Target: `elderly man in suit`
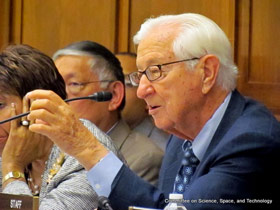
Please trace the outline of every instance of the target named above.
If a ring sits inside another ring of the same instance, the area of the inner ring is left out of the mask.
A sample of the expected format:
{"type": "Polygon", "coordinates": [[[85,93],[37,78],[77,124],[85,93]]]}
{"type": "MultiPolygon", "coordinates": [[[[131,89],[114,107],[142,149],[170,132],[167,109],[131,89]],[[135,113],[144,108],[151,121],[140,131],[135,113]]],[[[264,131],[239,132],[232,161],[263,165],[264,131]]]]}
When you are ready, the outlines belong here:
{"type": "MultiPolygon", "coordinates": [[[[225,210],[264,209],[279,209],[279,201],[278,194],[280,182],[278,175],[275,169],[280,159],[280,124],[265,107],[254,100],[243,97],[236,89],[237,68],[234,63],[231,54],[232,50],[228,39],[218,25],[200,14],[167,15],[146,20],[134,38],[134,42],[138,45],[137,52],[137,63],[138,71],[130,75],[131,82],[138,86],[137,96],[145,100],[157,127],[166,130],[175,135],[168,143],[160,173],[160,178],[158,188],[146,183],[97,142],[94,138],[88,137],[84,142],[77,145],[72,137],[62,142],[51,133],[52,129],[35,124],[29,128],[33,131],[46,134],[61,148],[76,157],[88,170],[88,178],[99,195],[109,196],[114,209],[127,209],[128,205],[133,205],[157,208],[163,208],[168,201],[167,197],[169,193],[175,192],[183,194],[184,198],[183,202],[187,209],[196,210],[216,209],[225,210]],[[105,170],[110,170],[110,174],[102,180],[98,179],[98,174],[105,170]],[[92,146],[86,149],[85,144],[92,146]]],[[[29,97],[33,99],[45,98],[44,93],[40,92],[33,92],[29,97]]],[[[36,119],[36,115],[31,110],[30,119],[36,119]]]]}

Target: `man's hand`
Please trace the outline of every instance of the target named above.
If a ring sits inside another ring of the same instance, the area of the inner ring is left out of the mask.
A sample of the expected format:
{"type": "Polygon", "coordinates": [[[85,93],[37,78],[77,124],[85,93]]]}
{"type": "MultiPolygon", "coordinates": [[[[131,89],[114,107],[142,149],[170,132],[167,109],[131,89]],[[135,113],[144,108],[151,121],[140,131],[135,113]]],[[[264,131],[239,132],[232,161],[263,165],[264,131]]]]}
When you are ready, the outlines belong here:
{"type": "Polygon", "coordinates": [[[75,157],[86,169],[89,169],[108,153],[107,150],[80,121],[74,113],[69,105],[61,99],[58,95],[51,91],[43,90],[35,90],[27,94],[28,99],[32,100],[30,109],[30,113],[27,117],[27,119],[34,122],[28,127],[32,131],[46,136],[50,139],[62,150],[70,155],[75,157]]]}

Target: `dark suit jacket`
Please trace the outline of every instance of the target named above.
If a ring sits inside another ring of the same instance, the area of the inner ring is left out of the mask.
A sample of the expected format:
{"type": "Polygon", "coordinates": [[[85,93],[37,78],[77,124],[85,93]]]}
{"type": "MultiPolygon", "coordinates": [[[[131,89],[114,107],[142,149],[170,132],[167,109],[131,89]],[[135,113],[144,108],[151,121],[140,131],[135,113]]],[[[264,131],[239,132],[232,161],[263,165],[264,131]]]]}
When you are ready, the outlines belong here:
{"type": "MultiPolygon", "coordinates": [[[[185,205],[188,210],[197,210],[216,209],[226,210],[247,209],[280,209],[278,201],[280,186],[279,182],[280,178],[276,170],[279,165],[280,157],[280,127],[279,123],[267,109],[262,105],[250,99],[246,99],[240,95],[237,91],[234,91],[228,107],[222,120],[203,158],[197,168],[195,173],[192,178],[190,188],[184,193],[185,205]],[[269,199],[272,200],[272,204],[259,204],[269,199]],[[234,203],[228,203],[232,199],[234,203]]],[[[130,205],[158,208],[162,208],[166,205],[165,200],[172,191],[175,176],[180,166],[182,155],[181,144],[184,142],[176,137],[172,137],[168,144],[166,153],[161,168],[158,188],[152,186],[140,179],[127,168],[123,166],[115,179],[112,186],[112,191],[109,197],[112,203],[113,209],[126,209],[130,205]]]]}

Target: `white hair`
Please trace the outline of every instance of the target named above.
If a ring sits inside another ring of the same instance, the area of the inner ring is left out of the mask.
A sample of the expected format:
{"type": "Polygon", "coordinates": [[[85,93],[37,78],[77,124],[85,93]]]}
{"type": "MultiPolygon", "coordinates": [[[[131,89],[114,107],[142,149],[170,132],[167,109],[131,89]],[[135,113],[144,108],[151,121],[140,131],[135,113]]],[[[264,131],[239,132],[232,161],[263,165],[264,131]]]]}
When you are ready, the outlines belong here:
{"type": "MultiPolygon", "coordinates": [[[[140,29],[134,37],[133,40],[135,44],[139,44],[154,27],[161,26],[179,26],[180,31],[179,33],[173,42],[173,52],[178,59],[199,58],[207,54],[213,54],[218,57],[220,64],[219,73],[217,79],[217,84],[221,86],[224,89],[230,91],[236,89],[236,82],[238,71],[238,69],[233,60],[230,42],[225,34],[217,24],[208,18],[199,14],[185,13],[186,14],[174,15],[165,15],[154,18],[149,18],[142,24],[140,29]]],[[[189,67],[193,69],[198,60],[193,60],[188,63],[189,67]]]]}
{"type": "MultiPolygon", "coordinates": [[[[104,80],[116,80],[115,76],[113,75],[112,71],[109,70],[108,65],[105,59],[100,56],[89,53],[74,49],[67,49],[63,48],[65,49],[61,49],[54,53],[54,54],[52,58],[54,62],[55,61],[60,57],[69,55],[74,56],[87,56],[91,58],[88,63],[90,68],[91,69],[93,73],[97,75],[99,80],[101,81],[104,80]]],[[[105,83],[101,83],[100,86],[102,88],[107,88],[109,84],[109,82],[103,82],[105,83]]]]}

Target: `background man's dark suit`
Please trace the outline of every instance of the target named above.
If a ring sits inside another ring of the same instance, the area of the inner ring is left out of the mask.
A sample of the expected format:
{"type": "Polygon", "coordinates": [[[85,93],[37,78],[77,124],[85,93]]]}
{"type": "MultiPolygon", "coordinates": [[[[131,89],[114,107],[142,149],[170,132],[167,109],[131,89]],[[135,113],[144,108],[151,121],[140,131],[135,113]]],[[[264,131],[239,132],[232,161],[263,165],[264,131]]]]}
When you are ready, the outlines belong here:
{"type": "MultiPolygon", "coordinates": [[[[234,91],[226,112],[205,154],[192,178],[190,188],[184,194],[185,199],[204,199],[215,199],[220,202],[219,198],[226,199],[259,199],[273,199],[273,205],[265,204],[248,204],[247,200],[245,206],[241,204],[214,204],[208,203],[186,204],[187,208],[192,210],[201,209],[221,209],[225,210],[248,209],[278,209],[276,205],[279,192],[279,183],[280,177],[276,171],[280,160],[280,125],[264,106],[250,99],[246,99],[236,91],[234,91]]],[[[138,178],[128,168],[123,167],[114,181],[112,188],[112,192],[109,197],[112,203],[113,208],[118,209],[127,209],[127,205],[134,205],[158,208],[163,208],[164,204],[164,200],[173,189],[173,185],[176,174],[181,164],[182,152],[181,146],[183,141],[174,136],[169,142],[160,172],[159,188],[152,187],[138,178]]]]}

